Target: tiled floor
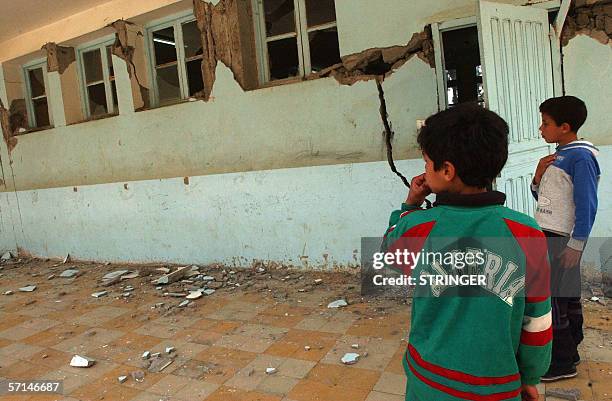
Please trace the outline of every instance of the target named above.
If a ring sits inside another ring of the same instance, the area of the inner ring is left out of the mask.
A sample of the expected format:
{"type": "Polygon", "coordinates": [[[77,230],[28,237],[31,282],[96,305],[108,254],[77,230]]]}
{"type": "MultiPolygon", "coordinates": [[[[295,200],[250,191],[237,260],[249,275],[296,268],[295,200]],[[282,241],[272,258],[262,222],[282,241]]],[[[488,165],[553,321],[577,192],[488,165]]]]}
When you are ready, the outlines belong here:
{"type": "MultiPolygon", "coordinates": [[[[52,267],[53,262],[32,262],[5,267],[0,278],[0,294],[13,289],[14,295],[0,295],[0,378],[63,380],[64,395],[4,396],[0,400],[111,400],[156,401],[160,400],[255,401],[399,401],[404,399],[405,379],[401,364],[409,322],[409,307],[390,300],[361,301],[354,276],[328,276],[320,274],[325,283],[303,291],[293,291],[279,282],[279,288],[221,290],[211,296],[202,298],[185,308],[176,308],[181,299],[163,297],[146,276],[128,283],[136,287],[134,296],[122,299],[119,285],[109,288],[109,296],[94,299],[89,295],[98,289],[96,280],[117,266],[80,265],[85,274],[73,280],[47,279],[50,270],[61,272],[66,266],[52,267]],[[150,373],[141,367],[143,351],[162,352],[166,346],[175,346],[176,352],[174,362],[160,373],[150,373]],[[76,353],[92,357],[97,361],[93,368],[70,368],[69,360],[76,353]],[[368,353],[356,365],[345,366],[339,361],[344,352],[368,353]],[[349,299],[350,306],[340,309],[327,309],[327,303],[340,297],[349,299]],[[38,288],[34,293],[17,292],[17,288],[27,283],[37,284],[38,288]],[[143,382],[137,382],[129,374],[139,369],[147,372],[143,382]],[[124,384],[116,380],[121,374],[129,376],[124,384]],[[278,371],[271,375],[264,373],[270,366],[278,371]],[[165,307],[151,308],[162,301],[165,307]]],[[[582,348],[583,361],[578,378],[548,385],[557,388],[579,388],[585,401],[612,400],[612,329],[610,308],[586,302],[586,338],[582,348]]]]}

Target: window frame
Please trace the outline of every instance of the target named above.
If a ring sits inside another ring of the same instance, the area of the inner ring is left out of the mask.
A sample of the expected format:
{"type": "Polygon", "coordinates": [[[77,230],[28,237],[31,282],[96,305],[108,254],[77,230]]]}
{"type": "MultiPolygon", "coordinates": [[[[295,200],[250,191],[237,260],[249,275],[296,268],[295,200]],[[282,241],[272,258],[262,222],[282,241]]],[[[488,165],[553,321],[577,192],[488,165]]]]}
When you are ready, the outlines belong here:
{"type": "Polygon", "coordinates": [[[155,107],[179,103],[190,98],[189,91],[189,82],[186,63],[198,59],[203,60],[204,54],[197,56],[191,57],[187,60],[185,57],[182,25],[188,23],[196,21],[196,18],[192,10],[183,12],[149,22],[145,26],[147,68],[151,79],[150,92],[150,98],[151,104],[155,107]],[[157,70],[155,62],[155,53],[153,41],[153,32],[169,27],[172,27],[174,31],[175,48],[177,61],[176,60],[179,83],[180,99],[160,102],[159,95],[159,89],[157,83],[157,70]]]}
{"type": "MultiPolygon", "coordinates": [[[[110,69],[108,63],[108,59],[106,56],[106,47],[113,44],[115,40],[115,35],[111,34],[85,44],[77,48],[77,52],[79,84],[81,95],[81,103],[84,116],[88,119],[93,118],[98,118],[118,114],[118,104],[116,111],[114,105],[112,91],[112,85],[111,81],[115,81],[116,88],[116,73],[111,80],[110,73],[110,69]],[[102,71],[103,77],[102,81],[104,84],[107,107],[107,114],[92,116],[89,104],[88,86],[99,84],[100,80],[94,83],[87,84],[86,80],[84,60],[84,53],[96,50],[100,50],[100,55],[102,66],[102,71]]],[[[111,54],[111,64],[112,62],[112,52],[111,54]]]]}
{"type": "MultiPolygon", "coordinates": [[[[310,49],[309,32],[334,28],[338,31],[337,16],[336,11],[336,19],[332,22],[308,27],[306,11],[306,0],[294,0],[295,35],[291,34],[284,34],[268,37],[266,33],[265,11],[263,2],[264,0],[252,0],[253,15],[255,19],[256,49],[259,61],[259,76],[260,84],[263,85],[271,83],[280,83],[304,77],[312,74],[311,55],[310,49]],[[274,80],[270,80],[270,67],[268,53],[268,43],[274,41],[292,37],[297,37],[298,55],[298,70],[300,74],[295,76],[282,79],[274,80]]],[[[334,0],[334,9],[336,6],[336,1],[334,0]]]]}
{"type": "Polygon", "coordinates": [[[47,74],[47,62],[45,57],[40,59],[36,59],[22,65],[22,73],[24,85],[24,93],[26,101],[26,108],[28,116],[28,125],[29,130],[35,130],[53,127],[53,117],[50,109],[49,92],[49,88],[47,74]],[[31,84],[28,72],[39,68],[42,68],[43,77],[43,81],[45,92],[44,96],[39,96],[34,99],[32,95],[31,84]],[[33,101],[42,98],[44,97],[47,102],[47,111],[49,118],[49,126],[37,126],[36,117],[34,111],[34,105],[33,101]]]}

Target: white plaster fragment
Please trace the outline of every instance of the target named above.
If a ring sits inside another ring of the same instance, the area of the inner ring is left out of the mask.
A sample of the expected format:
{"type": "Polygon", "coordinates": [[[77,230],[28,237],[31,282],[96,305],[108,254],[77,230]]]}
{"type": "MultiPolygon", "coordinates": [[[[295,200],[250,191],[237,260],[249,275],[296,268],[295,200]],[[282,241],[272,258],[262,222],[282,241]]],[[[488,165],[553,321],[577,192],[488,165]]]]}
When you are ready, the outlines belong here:
{"type": "Polygon", "coordinates": [[[70,366],[75,367],[80,367],[85,368],[93,366],[95,364],[95,360],[91,358],[86,357],[77,355],[74,355],[72,359],[71,358],[70,366]]]}
{"type": "Polygon", "coordinates": [[[359,359],[360,355],[357,353],[347,353],[341,358],[341,362],[344,364],[349,365],[357,363],[359,359]]]}
{"type": "Polygon", "coordinates": [[[342,299],[334,301],[330,303],[329,303],[327,307],[330,308],[338,308],[347,306],[348,304],[345,299],[342,299]]]}

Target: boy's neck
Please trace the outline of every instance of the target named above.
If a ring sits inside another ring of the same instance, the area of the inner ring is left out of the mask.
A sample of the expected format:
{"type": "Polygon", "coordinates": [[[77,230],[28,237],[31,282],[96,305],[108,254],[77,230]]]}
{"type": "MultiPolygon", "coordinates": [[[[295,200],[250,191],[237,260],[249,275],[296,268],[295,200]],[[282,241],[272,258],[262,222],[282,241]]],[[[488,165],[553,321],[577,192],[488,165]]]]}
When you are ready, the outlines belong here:
{"type": "Polygon", "coordinates": [[[558,146],[563,146],[568,144],[578,139],[577,134],[578,133],[572,132],[569,133],[557,142],[558,146]]]}

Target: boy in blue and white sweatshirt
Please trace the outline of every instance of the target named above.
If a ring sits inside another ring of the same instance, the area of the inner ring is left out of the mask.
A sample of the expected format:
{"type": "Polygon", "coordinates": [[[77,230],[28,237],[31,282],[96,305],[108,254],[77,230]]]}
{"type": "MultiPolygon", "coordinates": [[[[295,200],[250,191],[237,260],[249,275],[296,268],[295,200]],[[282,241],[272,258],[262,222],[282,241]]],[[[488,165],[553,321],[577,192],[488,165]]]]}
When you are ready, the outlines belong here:
{"type": "Polygon", "coordinates": [[[540,128],[542,136],[547,143],[557,143],[556,152],[541,159],[537,166],[531,188],[537,203],[535,218],[547,237],[551,269],[551,275],[553,323],[553,346],[551,366],[541,381],[552,381],[577,376],[576,366],[580,361],[577,346],[583,340],[582,325],[583,320],[580,299],[580,258],[595,219],[598,204],[597,195],[597,188],[600,175],[600,169],[596,158],[598,151],[592,143],[578,139],[577,133],[586,120],[587,112],[585,104],[578,98],[571,96],[563,96],[546,100],[540,106],[542,121],[540,128]]]}

